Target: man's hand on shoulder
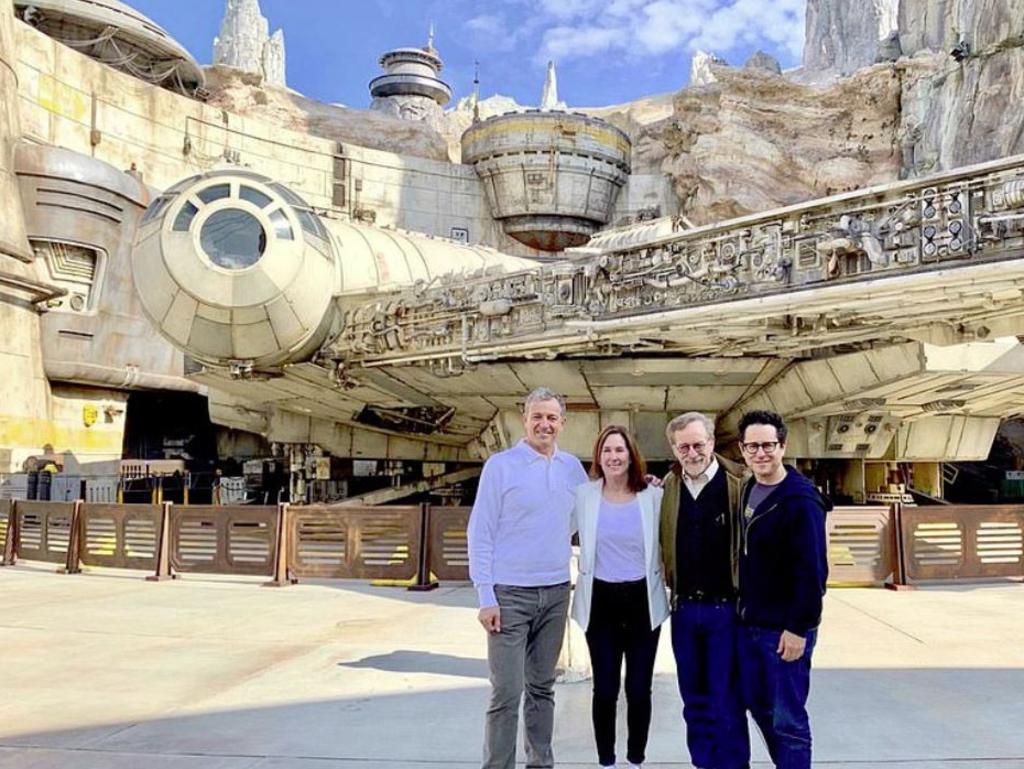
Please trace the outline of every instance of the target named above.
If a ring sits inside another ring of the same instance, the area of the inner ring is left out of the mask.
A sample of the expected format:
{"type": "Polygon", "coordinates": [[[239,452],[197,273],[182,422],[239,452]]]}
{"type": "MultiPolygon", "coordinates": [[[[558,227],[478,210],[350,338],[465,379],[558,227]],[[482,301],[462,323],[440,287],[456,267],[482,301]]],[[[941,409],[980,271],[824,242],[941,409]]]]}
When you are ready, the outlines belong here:
{"type": "Polygon", "coordinates": [[[663,486],[663,480],[659,477],[652,474],[648,474],[644,476],[644,480],[647,484],[656,488],[659,488],[663,486]]]}
{"type": "Polygon", "coordinates": [[[780,637],[777,653],[781,656],[782,660],[788,662],[796,661],[802,657],[806,646],[806,638],[797,635],[789,631],[783,631],[780,637]]]}
{"type": "Polygon", "coordinates": [[[478,620],[486,631],[490,633],[500,633],[501,628],[500,611],[499,605],[481,608],[478,613],[478,620]]]}

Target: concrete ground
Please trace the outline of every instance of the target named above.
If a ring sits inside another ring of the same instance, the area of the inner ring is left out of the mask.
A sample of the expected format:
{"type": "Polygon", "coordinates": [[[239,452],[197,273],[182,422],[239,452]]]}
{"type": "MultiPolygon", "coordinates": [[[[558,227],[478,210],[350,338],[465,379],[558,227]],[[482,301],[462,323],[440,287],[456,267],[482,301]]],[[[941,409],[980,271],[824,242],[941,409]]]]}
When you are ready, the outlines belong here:
{"type": "MultiPolygon", "coordinates": [[[[428,769],[478,766],[487,690],[484,634],[476,623],[471,589],[447,586],[428,594],[350,582],[310,582],[282,589],[262,588],[259,580],[190,576],[173,582],[147,583],[136,573],[95,570],[76,576],[56,575],[49,566],[23,564],[0,570],[0,769],[428,769]]],[[[811,705],[816,766],[844,769],[889,766],[911,769],[1008,769],[1024,767],[1024,585],[1002,584],[925,589],[903,593],[859,589],[831,590],[815,660],[811,705]]],[[[655,678],[655,712],[648,767],[688,767],[672,657],[665,632],[655,678]]],[[[555,748],[559,767],[596,766],[589,720],[589,683],[558,685],[555,748]]],[[[754,744],[755,767],[769,766],[759,735],[754,744]]]]}

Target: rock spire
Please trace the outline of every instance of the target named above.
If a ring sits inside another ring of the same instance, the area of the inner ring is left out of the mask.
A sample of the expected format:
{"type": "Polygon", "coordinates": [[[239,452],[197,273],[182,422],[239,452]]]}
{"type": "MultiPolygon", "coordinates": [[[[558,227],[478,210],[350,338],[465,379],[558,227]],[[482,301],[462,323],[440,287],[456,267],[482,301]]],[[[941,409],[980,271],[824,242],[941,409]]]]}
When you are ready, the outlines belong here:
{"type": "Polygon", "coordinates": [[[218,36],[214,40],[213,63],[261,75],[266,83],[283,87],[286,85],[285,74],[285,48],[283,31],[279,29],[270,36],[268,20],[262,15],[258,0],[227,0],[225,13],[218,36]]]}
{"type": "Polygon", "coordinates": [[[545,110],[558,109],[557,79],[554,62],[550,60],[547,64],[547,70],[540,103],[540,109],[545,110]]]}

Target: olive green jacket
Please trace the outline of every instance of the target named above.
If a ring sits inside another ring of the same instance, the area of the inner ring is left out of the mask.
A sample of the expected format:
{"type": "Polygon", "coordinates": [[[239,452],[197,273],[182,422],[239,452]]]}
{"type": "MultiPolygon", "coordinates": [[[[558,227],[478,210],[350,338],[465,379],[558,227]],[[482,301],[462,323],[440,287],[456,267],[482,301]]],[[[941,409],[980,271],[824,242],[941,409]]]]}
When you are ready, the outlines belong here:
{"type": "MultiPolygon", "coordinates": [[[[675,463],[663,483],[664,492],[661,503],[659,536],[665,579],[672,596],[672,609],[677,605],[677,593],[676,542],[680,496],[683,482],[681,476],[682,471],[679,463],[675,463]]],[[[716,454],[719,465],[719,470],[726,473],[730,509],[728,517],[732,547],[731,558],[732,578],[734,587],[738,589],[738,565],[740,541],[740,516],[738,510],[742,486],[746,470],[743,466],[716,454]]]]}

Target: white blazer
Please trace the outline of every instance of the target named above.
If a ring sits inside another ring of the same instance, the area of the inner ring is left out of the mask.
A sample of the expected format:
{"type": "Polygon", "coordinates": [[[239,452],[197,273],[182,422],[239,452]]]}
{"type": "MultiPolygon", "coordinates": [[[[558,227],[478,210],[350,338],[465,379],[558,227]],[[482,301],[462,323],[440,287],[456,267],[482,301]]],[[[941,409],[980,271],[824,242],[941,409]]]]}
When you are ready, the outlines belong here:
{"type": "MultiPolygon", "coordinates": [[[[577,486],[573,516],[573,530],[578,530],[580,546],[579,559],[579,573],[574,592],[572,616],[585,632],[588,626],[592,601],[598,517],[604,480],[599,479],[577,486]]],[[[649,486],[637,494],[642,520],[649,610],[652,630],[663,623],[670,613],[666,587],[663,575],[659,538],[660,506],[663,489],[649,486]]]]}

